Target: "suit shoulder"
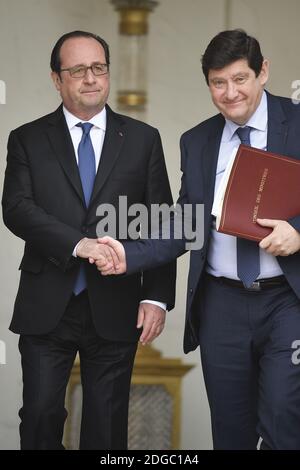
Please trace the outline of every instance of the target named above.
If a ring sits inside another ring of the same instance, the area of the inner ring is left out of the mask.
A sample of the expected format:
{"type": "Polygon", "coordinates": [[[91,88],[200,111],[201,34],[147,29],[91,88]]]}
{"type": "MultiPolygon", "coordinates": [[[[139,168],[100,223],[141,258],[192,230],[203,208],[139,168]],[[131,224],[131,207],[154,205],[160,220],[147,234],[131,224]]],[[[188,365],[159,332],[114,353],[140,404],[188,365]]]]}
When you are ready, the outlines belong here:
{"type": "Polygon", "coordinates": [[[192,128],[183,133],[181,137],[182,140],[191,139],[197,138],[197,139],[206,137],[213,131],[217,128],[224,124],[224,120],[223,116],[219,113],[203,121],[192,128]]]}
{"type": "Polygon", "coordinates": [[[273,95],[268,92],[267,96],[269,103],[271,106],[271,111],[276,112],[280,107],[283,111],[288,121],[299,120],[300,118],[300,101],[286,97],[279,96],[273,95]]]}
{"type": "Polygon", "coordinates": [[[300,102],[299,100],[295,100],[285,97],[278,97],[280,100],[281,104],[285,111],[288,117],[292,118],[295,117],[300,118],[300,102]]]}
{"type": "Polygon", "coordinates": [[[130,129],[134,130],[135,132],[139,132],[151,134],[156,134],[158,133],[158,129],[153,126],[149,124],[129,116],[117,113],[114,112],[115,117],[120,120],[124,122],[125,125],[126,123],[127,128],[130,129]]]}
{"type": "Polygon", "coordinates": [[[12,132],[20,133],[21,134],[29,132],[38,128],[42,127],[48,120],[54,116],[56,112],[52,112],[48,114],[38,118],[34,120],[24,124],[14,129],[13,130],[12,132]]]}

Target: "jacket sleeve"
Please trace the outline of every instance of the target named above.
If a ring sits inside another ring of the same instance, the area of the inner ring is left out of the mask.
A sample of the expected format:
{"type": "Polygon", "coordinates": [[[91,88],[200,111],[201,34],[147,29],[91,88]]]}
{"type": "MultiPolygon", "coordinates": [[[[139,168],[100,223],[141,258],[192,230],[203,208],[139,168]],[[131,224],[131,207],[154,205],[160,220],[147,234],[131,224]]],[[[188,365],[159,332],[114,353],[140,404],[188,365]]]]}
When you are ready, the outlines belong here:
{"type": "Polygon", "coordinates": [[[300,232],[300,215],[299,215],[297,216],[296,216],[288,220],[288,221],[293,227],[294,228],[299,232],[300,232]]]}
{"type": "Polygon", "coordinates": [[[63,270],[67,269],[73,263],[72,256],[73,249],[82,237],[81,232],[67,225],[48,213],[36,204],[35,200],[29,160],[27,152],[22,144],[22,140],[18,134],[18,130],[11,132],[8,142],[8,146],[7,165],[5,175],[2,203],[4,223],[14,234],[27,242],[33,249],[63,270]]]}

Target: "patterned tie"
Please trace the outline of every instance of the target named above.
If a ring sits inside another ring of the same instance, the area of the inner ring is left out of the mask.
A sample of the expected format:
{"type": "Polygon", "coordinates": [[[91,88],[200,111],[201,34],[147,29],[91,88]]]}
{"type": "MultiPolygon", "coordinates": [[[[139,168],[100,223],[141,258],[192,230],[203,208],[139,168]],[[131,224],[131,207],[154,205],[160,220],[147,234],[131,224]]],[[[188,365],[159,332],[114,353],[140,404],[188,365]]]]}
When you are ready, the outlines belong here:
{"type": "MultiPolygon", "coordinates": [[[[79,123],[75,126],[81,127],[83,132],[81,140],[78,147],[78,165],[85,199],[86,207],[88,207],[93,188],[95,178],[96,170],[95,159],[95,155],[93,147],[90,136],[90,131],[94,124],[88,123],[79,123]]],[[[77,278],[75,284],[73,291],[76,296],[86,288],[86,278],[83,264],[81,264],[77,278]]]]}
{"type": "MultiPolygon", "coordinates": [[[[246,287],[250,287],[252,283],[256,280],[260,272],[260,267],[259,248],[257,243],[253,241],[241,238],[237,238],[237,272],[238,276],[243,283],[246,287]]],[[[242,144],[250,146],[250,137],[251,127],[246,126],[244,127],[239,127],[236,132],[240,139],[242,144]]]]}

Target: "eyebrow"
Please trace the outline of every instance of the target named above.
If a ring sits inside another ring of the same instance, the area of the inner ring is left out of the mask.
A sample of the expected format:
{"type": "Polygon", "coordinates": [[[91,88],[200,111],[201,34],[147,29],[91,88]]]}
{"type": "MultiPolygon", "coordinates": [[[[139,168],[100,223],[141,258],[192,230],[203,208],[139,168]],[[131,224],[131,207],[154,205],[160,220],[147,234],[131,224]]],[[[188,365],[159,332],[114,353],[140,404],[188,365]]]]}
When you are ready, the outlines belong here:
{"type": "MultiPolygon", "coordinates": [[[[90,65],[88,65],[81,63],[80,64],[76,64],[70,67],[67,68],[82,67],[87,67],[90,65]]],[[[91,63],[90,66],[91,66],[92,65],[98,65],[96,64],[101,65],[99,64],[103,65],[104,64],[99,61],[95,61],[91,63]]]]}
{"type": "Polygon", "coordinates": [[[240,75],[245,76],[249,76],[249,72],[244,71],[246,72],[244,72],[240,71],[242,72],[237,72],[237,73],[233,75],[233,79],[234,78],[238,76],[242,76],[240,75]]]}
{"type": "MultiPolygon", "coordinates": [[[[249,76],[249,72],[238,72],[231,76],[230,78],[229,76],[229,81],[231,79],[233,80],[237,78],[242,76],[243,77],[248,78],[249,76]]],[[[217,77],[219,76],[208,79],[210,80],[208,81],[212,83],[219,81],[227,81],[228,79],[223,77],[217,77]]]]}
{"type": "MultiPolygon", "coordinates": [[[[241,71],[236,73],[231,77],[229,78],[233,78],[233,79],[239,76],[245,76],[245,77],[249,76],[249,72],[245,72],[241,71]]],[[[227,80],[223,77],[219,76],[216,76],[210,79],[211,81],[218,80],[227,80]]]]}

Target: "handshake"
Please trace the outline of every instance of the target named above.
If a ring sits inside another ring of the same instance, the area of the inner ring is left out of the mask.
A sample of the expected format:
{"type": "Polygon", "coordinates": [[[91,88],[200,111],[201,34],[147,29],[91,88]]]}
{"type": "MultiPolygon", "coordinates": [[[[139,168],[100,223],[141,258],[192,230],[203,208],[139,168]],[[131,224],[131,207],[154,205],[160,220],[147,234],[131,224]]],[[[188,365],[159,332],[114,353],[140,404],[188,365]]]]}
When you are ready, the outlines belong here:
{"type": "Polygon", "coordinates": [[[125,273],[127,268],[125,251],[123,245],[118,241],[108,236],[96,239],[84,238],[78,243],[76,250],[76,256],[82,258],[88,259],[91,264],[95,264],[97,268],[101,273],[103,275],[116,275],[125,273]]]}

